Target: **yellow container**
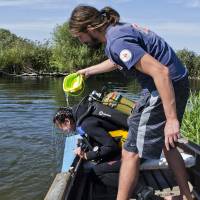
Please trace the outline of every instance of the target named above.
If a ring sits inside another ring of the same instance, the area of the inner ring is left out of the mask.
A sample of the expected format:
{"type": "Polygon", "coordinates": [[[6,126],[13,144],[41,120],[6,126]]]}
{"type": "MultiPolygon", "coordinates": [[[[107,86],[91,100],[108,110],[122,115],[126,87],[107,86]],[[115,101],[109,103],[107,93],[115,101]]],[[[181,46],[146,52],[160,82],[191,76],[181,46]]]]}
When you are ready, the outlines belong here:
{"type": "Polygon", "coordinates": [[[77,73],[73,73],[71,74],[70,74],[64,78],[63,83],[63,88],[64,92],[70,95],[78,95],[82,93],[84,89],[84,83],[83,76],[77,73]]]}

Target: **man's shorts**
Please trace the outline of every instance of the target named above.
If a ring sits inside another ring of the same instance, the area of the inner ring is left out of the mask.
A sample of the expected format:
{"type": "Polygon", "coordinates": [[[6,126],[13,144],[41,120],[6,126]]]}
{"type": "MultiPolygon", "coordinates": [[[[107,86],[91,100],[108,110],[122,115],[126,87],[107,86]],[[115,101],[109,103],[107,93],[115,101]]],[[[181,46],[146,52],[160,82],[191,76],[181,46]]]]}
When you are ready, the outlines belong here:
{"type": "MultiPolygon", "coordinates": [[[[140,158],[149,159],[156,159],[160,157],[162,150],[164,146],[164,130],[166,119],[161,99],[157,90],[150,92],[147,89],[141,96],[136,105],[131,116],[129,117],[128,121],[129,131],[128,136],[123,148],[128,151],[138,153],[140,158]]],[[[188,78],[186,77],[179,81],[173,83],[176,101],[176,106],[178,118],[180,123],[181,123],[184,112],[189,94],[189,89],[188,78]]]]}

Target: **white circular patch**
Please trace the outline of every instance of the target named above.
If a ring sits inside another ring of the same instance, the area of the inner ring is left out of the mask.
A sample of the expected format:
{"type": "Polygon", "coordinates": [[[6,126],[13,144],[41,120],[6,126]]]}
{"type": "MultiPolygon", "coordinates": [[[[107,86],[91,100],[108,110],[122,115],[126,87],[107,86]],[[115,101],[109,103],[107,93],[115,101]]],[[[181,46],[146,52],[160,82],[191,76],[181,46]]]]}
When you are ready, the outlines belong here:
{"type": "Polygon", "coordinates": [[[127,49],[123,49],[120,53],[120,59],[124,62],[128,62],[132,57],[132,53],[127,49]]]}

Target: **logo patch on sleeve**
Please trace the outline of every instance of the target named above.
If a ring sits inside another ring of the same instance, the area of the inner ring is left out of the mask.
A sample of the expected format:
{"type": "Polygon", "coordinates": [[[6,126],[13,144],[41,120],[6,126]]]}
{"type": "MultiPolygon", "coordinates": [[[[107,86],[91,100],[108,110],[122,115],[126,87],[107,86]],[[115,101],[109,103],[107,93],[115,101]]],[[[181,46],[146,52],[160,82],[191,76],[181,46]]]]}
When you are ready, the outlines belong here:
{"type": "Polygon", "coordinates": [[[127,49],[123,49],[120,53],[120,59],[124,62],[128,62],[132,57],[132,53],[127,49]]]}

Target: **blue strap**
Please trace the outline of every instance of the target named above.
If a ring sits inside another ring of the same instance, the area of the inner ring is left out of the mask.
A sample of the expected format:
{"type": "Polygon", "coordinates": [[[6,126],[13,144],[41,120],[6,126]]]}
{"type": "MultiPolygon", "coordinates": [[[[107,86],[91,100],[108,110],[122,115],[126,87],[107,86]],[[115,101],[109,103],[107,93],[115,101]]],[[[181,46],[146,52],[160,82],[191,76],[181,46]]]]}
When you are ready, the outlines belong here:
{"type": "Polygon", "coordinates": [[[83,130],[81,126],[78,126],[76,129],[76,130],[79,134],[81,136],[85,135],[85,131],[83,130]]]}

